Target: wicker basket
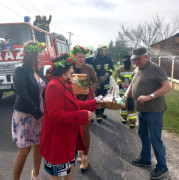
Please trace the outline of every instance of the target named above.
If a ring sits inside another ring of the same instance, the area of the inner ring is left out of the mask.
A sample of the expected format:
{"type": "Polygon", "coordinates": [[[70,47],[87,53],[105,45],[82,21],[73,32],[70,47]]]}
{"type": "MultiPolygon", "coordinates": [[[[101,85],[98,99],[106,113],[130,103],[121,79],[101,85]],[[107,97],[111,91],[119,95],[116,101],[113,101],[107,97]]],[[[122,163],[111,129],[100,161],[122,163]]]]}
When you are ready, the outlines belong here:
{"type": "Polygon", "coordinates": [[[100,103],[102,107],[107,108],[105,109],[117,110],[122,109],[126,107],[125,104],[121,103],[122,104],[119,104],[115,102],[106,102],[104,101],[100,103]]]}
{"type": "MultiPolygon", "coordinates": [[[[86,94],[86,91],[87,87],[85,86],[81,86],[77,83],[75,83],[72,81],[73,82],[72,85],[73,90],[75,94],[86,94]]],[[[73,74],[72,77],[72,79],[76,77],[77,76],[79,81],[83,81],[87,79],[87,74],[73,74]]]]}

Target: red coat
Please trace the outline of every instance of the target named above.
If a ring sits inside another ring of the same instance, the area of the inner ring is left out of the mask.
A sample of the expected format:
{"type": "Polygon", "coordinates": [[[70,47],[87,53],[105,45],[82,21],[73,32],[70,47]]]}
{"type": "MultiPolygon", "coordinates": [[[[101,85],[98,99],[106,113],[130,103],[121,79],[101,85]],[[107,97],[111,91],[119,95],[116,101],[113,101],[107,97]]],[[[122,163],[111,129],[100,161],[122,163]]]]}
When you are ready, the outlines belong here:
{"type": "Polygon", "coordinates": [[[96,100],[86,101],[80,101],[76,99],[75,95],[73,96],[71,92],[57,79],[52,79],[49,83],[46,88],[45,99],[45,105],[41,135],[40,146],[40,153],[45,159],[52,164],[60,164],[70,162],[75,156],[77,145],[79,150],[85,150],[82,130],[80,125],[84,125],[88,123],[88,112],[87,110],[91,111],[95,111],[97,107],[96,100]]]}

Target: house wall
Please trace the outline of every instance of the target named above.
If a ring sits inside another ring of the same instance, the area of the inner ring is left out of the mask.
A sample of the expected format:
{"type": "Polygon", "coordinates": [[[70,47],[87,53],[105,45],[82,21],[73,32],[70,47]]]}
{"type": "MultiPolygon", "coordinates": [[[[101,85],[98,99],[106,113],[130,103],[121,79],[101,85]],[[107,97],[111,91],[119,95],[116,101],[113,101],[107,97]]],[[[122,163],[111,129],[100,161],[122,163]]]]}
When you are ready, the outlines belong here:
{"type": "Polygon", "coordinates": [[[158,43],[151,46],[151,55],[153,56],[168,55],[179,56],[179,37],[173,37],[169,38],[169,39],[158,43]]]}

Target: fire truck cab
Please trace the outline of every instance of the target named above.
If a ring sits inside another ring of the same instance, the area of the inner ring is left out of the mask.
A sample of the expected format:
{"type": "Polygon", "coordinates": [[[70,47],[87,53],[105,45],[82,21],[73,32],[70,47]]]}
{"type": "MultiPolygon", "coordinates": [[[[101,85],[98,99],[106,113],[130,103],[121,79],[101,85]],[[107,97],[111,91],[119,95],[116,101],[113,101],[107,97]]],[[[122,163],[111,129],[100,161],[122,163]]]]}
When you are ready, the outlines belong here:
{"type": "Polygon", "coordinates": [[[58,55],[62,53],[68,53],[70,49],[70,47],[66,38],[62,35],[54,33],[50,33],[31,25],[30,23],[1,23],[0,26],[0,100],[2,97],[4,92],[14,90],[13,78],[13,74],[15,69],[15,67],[19,65],[23,59],[23,44],[28,41],[32,40],[40,42],[45,42],[47,46],[45,50],[42,53],[42,70],[45,75],[47,69],[50,67],[50,63],[53,58],[58,55]]]}

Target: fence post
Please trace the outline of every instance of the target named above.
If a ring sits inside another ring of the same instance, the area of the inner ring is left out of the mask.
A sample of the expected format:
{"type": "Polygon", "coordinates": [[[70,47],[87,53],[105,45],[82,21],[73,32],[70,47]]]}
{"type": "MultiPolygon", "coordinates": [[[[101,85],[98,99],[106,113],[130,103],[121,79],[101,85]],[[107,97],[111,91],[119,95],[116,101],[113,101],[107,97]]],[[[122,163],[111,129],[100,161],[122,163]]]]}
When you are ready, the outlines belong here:
{"type": "Polygon", "coordinates": [[[157,65],[161,66],[161,55],[159,58],[159,64],[157,65]]]}
{"type": "Polygon", "coordinates": [[[174,67],[175,61],[175,57],[176,56],[172,57],[172,63],[171,76],[171,81],[172,91],[173,89],[173,85],[174,71],[174,67]]]}

